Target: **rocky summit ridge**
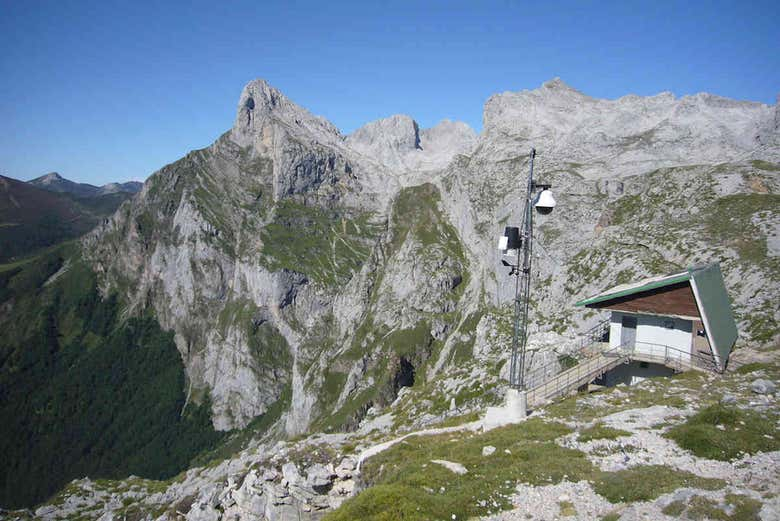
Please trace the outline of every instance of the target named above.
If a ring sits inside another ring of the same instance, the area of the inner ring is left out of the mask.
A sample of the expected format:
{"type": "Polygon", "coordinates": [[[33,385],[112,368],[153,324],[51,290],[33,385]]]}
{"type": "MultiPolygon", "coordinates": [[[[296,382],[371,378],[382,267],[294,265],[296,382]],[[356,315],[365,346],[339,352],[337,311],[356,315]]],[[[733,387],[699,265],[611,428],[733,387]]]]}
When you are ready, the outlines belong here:
{"type": "MultiPolygon", "coordinates": [[[[576,345],[578,334],[603,318],[572,303],[619,282],[675,271],[695,263],[719,261],[739,320],[739,346],[774,347],[778,342],[776,295],[780,293],[780,133],[776,106],[725,99],[706,94],[676,98],[667,92],[652,97],[626,96],[615,101],[591,98],[555,79],[531,91],[497,93],[485,102],[483,131],[477,136],[466,124],[447,121],[422,130],[410,116],[396,115],[366,125],[346,136],[262,80],[251,81],[240,94],[233,127],[208,146],[154,172],[137,195],[83,240],[82,254],[96,273],[103,298],[118,298],[125,316],[153,315],[163,329],[172,333],[186,373],[186,409],[191,403],[209,406],[213,427],[253,438],[240,446],[256,455],[296,436],[419,429],[500,401],[511,339],[511,284],[494,243],[505,225],[519,223],[529,149],[537,148],[536,179],[553,184],[559,207],[535,223],[539,247],[535,251],[528,368],[557,363],[576,345]]],[[[265,511],[313,519],[341,501],[313,498],[318,486],[332,487],[335,474],[345,488],[354,463],[344,462],[343,476],[334,471],[312,472],[305,480],[277,458],[283,478],[258,471],[230,489],[241,493],[243,482],[266,495],[265,511]],[[317,481],[323,472],[329,475],[329,485],[317,481]]],[[[186,496],[217,497],[212,473],[186,475],[186,496]]],[[[225,460],[218,478],[234,474],[242,460],[225,460]]],[[[191,519],[199,518],[192,504],[180,508],[191,519]]]]}
{"type": "Polygon", "coordinates": [[[588,178],[642,173],[657,168],[703,163],[708,164],[747,158],[764,154],[774,158],[778,141],[778,107],[753,102],[739,101],[704,93],[676,98],[670,91],[647,97],[628,95],[615,100],[595,99],[575,90],[556,78],[531,91],[509,92],[493,95],[486,101],[483,121],[484,133],[496,139],[514,139],[529,143],[542,143],[538,146],[552,157],[588,165],[581,172],[588,178]]]}

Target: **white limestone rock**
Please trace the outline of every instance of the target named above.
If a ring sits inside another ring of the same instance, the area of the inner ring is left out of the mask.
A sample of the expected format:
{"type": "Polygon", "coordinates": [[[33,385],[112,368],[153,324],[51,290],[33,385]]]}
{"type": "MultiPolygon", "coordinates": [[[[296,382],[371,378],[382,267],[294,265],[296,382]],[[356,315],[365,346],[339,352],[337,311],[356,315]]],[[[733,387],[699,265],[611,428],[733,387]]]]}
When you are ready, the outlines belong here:
{"type": "Polygon", "coordinates": [[[431,462],[444,467],[456,474],[463,475],[467,473],[468,471],[465,466],[459,463],[446,460],[441,460],[437,459],[435,460],[431,460],[431,462]]]}
{"type": "Polygon", "coordinates": [[[752,391],[757,394],[764,395],[770,395],[776,393],[776,387],[775,383],[769,380],[765,379],[755,379],[750,385],[752,391]]]}

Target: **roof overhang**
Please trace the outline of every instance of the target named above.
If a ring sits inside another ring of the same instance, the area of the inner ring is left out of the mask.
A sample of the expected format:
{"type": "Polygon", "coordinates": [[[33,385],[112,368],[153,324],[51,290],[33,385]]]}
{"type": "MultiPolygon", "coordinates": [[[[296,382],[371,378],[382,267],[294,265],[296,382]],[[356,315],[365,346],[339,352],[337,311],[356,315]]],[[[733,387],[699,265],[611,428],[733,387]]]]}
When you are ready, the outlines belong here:
{"type": "Polygon", "coordinates": [[[702,319],[698,316],[694,316],[677,314],[673,313],[657,313],[649,311],[637,311],[620,309],[619,307],[612,307],[608,306],[600,309],[618,312],[629,315],[637,315],[648,316],[663,317],[667,318],[669,317],[676,318],[684,320],[693,321],[697,321],[702,319]]]}
{"type": "Polygon", "coordinates": [[[644,279],[635,283],[618,285],[592,297],[587,298],[575,303],[575,306],[586,306],[616,299],[661,288],[690,280],[690,276],[689,271],[667,276],[644,279]]]}

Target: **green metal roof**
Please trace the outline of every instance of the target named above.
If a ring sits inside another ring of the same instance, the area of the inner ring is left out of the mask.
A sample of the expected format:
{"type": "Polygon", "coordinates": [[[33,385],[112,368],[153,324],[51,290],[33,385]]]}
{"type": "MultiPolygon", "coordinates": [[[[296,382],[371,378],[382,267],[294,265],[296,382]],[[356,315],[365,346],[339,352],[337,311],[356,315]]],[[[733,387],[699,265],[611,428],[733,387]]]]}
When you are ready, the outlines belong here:
{"type": "Polygon", "coordinates": [[[632,284],[625,284],[616,286],[596,295],[577,302],[574,306],[584,306],[618,298],[659,288],[690,280],[690,271],[667,276],[644,279],[632,284]]]}
{"type": "Polygon", "coordinates": [[[635,283],[616,286],[596,295],[577,302],[575,306],[585,306],[615,299],[683,282],[689,281],[714,355],[719,365],[723,368],[738,334],[729,299],[718,263],[708,265],[691,267],[684,272],[666,276],[644,279],[635,283]]]}
{"type": "Polygon", "coordinates": [[[691,276],[691,284],[707,335],[714,355],[721,368],[725,368],[725,363],[738,336],[738,332],[731,308],[731,304],[723,280],[719,265],[716,263],[705,266],[689,268],[691,276]]]}

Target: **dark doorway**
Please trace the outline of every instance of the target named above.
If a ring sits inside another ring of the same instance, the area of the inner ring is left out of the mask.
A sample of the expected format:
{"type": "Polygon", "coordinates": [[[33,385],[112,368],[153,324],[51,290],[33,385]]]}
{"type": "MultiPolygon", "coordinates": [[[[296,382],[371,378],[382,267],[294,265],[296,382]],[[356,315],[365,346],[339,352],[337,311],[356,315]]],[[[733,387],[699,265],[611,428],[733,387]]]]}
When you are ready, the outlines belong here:
{"type": "Polygon", "coordinates": [[[636,317],[630,316],[623,316],[621,323],[621,345],[628,348],[632,348],[635,346],[637,321],[636,317]]]}

